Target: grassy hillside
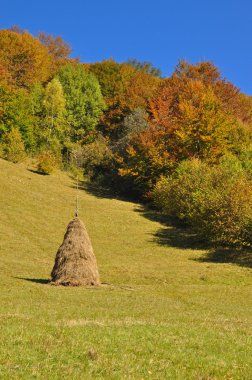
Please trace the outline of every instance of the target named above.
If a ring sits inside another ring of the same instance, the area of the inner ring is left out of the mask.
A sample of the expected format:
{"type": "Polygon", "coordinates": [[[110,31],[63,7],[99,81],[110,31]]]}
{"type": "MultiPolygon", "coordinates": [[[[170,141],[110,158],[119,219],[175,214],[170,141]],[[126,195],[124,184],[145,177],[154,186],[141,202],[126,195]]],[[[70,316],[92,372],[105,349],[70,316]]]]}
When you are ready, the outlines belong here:
{"type": "Polygon", "coordinates": [[[73,215],[75,196],[74,183],[66,174],[58,173],[51,176],[42,176],[28,170],[25,165],[16,165],[0,160],[0,279],[0,379],[7,379],[203,379],[252,379],[252,287],[251,264],[248,257],[242,257],[233,262],[222,263],[218,260],[220,253],[192,248],[189,237],[172,227],[162,225],[155,214],[143,210],[140,205],[100,196],[95,189],[80,190],[80,216],[84,221],[91,237],[96,254],[103,286],[98,289],[53,287],[46,283],[53,265],[55,254],[62,240],[67,224],[73,215]]]}

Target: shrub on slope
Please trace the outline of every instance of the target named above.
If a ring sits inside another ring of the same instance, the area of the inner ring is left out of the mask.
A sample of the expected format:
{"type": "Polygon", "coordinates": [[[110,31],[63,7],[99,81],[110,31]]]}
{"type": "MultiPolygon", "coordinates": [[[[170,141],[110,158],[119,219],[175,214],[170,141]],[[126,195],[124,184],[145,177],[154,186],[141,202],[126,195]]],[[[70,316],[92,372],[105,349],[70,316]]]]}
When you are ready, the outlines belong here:
{"type": "Polygon", "coordinates": [[[172,176],[161,178],[154,189],[154,200],[157,206],[170,216],[174,216],[192,226],[198,235],[205,240],[221,244],[228,244],[247,243],[251,241],[252,218],[252,184],[243,170],[239,161],[232,157],[225,157],[218,166],[211,167],[197,159],[186,161],[181,164],[172,176]]]}

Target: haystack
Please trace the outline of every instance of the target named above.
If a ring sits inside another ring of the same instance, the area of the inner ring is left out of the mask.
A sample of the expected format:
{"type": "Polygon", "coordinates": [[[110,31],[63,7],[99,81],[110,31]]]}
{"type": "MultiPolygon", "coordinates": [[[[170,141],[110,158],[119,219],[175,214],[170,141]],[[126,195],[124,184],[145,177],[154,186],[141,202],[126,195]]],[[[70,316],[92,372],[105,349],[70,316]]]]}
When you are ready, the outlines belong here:
{"type": "Polygon", "coordinates": [[[91,242],[84,224],[78,217],[75,217],[69,224],[66,231],[62,245],[59,248],[56,255],[55,262],[51,275],[52,276],[51,283],[55,285],[76,286],[88,286],[92,285],[96,286],[100,285],[100,281],[99,276],[96,259],[93,251],[91,242]]]}

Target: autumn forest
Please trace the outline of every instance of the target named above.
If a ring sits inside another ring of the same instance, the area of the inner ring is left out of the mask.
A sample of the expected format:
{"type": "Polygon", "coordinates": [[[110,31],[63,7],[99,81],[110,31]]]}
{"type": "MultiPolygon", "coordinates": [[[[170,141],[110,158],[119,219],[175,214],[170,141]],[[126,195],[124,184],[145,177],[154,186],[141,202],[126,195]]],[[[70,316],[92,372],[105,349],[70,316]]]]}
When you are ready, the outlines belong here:
{"type": "Polygon", "coordinates": [[[36,170],[43,174],[49,174],[56,168],[69,171],[76,176],[84,174],[85,178],[112,189],[114,193],[140,200],[159,210],[167,216],[192,229],[198,237],[222,245],[251,245],[252,239],[252,99],[223,77],[214,63],[206,61],[192,64],[184,60],[179,61],[171,76],[164,78],[159,69],[148,62],[139,62],[133,58],[120,64],[112,59],[94,63],[80,62],[79,58],[72,58],[70,46],[61,38],[41,33],[35,36],[16,27],[6,30],[0,30],[0,157],[15,163],[31,156],[36,162],[36,170]]]}

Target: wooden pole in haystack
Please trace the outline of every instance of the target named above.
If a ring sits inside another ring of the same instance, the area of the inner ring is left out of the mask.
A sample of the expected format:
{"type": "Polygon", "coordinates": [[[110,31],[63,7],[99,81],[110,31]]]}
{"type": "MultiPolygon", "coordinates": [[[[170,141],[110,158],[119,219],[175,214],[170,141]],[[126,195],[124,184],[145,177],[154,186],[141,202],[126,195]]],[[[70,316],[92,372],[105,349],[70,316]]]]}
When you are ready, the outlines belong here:
{"type": "Polygon", "coordinates": [[[76,188],[76,204],[75,217],[78,217],[79,207],[78,191],[79,186],[78,185],[78,177],[77,175],[76,188]]]}

